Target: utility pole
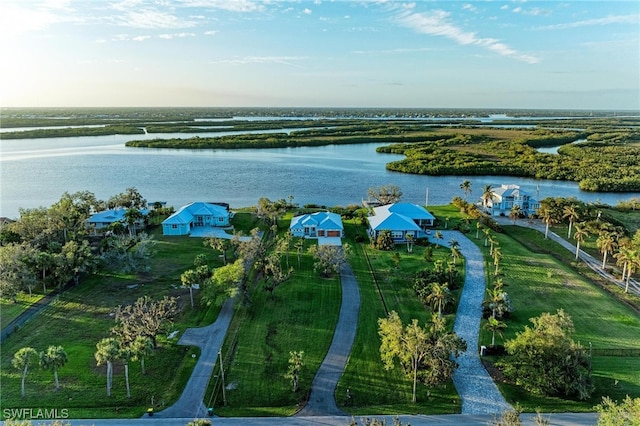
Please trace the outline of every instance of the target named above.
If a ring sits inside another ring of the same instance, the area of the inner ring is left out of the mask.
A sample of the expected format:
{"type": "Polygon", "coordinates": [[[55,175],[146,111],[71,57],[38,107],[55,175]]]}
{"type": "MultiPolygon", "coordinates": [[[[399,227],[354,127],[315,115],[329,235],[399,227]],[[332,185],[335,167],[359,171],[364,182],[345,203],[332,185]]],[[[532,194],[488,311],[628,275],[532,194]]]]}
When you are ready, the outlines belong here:
{"type": "Polygon", "coordinates": [[[222,357],[221,352],[220,350],[218,354],[219,356],[220,368],[222,383],[222,387],[223,403],[225,407],[226,405],[226,397],[225,388],[224,369],[222,357]]]}

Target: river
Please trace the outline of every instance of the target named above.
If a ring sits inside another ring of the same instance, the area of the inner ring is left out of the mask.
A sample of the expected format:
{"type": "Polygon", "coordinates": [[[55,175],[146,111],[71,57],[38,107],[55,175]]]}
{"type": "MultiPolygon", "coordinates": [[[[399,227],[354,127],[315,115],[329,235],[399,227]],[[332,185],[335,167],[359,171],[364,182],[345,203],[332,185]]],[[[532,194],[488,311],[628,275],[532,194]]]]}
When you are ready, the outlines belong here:
{"type": "MultiPolygon", "coordinates": [[[[377,154],[374,149],[381,144],[335,145],[316,147],[233,150],[190,150],[127,148],[123,144],[130,139],[187,137],[183,134],[149,134],[13,140],[0,140],[0,216],[16,218],[20,209],[52,205],[64,192],[91,191],[99,198],[106,199],[131,187],[136,187],[148,201],[165,201],[176,208],[193,201],[209,201],[228,202],[233,208],[255,205],[260,197],[276,199],[294,196],[294,202],[301,205],[312,203],[329,206],[359,203],[366,197],[368,188],[392,183],[399,186],[404,193],[403,200],[423,204],[436,205],[449,203],[454,196],[463,196],[459,185],[467,178],[472,184],[471,199],[478,199],[484,184],[516,184],[540,199],[551,196],[575,197],[586,202],[601,202],[612,205],[632,197],[640,197],[640,193],[591,193],[580,191],[577,184],[571,182],[539,180],[500,176],[420,176],[387,171],[385,163],[403,158],[399,155],[377,154]]],[[[206,137],[212,133],[187,135],[206,137]]]]}

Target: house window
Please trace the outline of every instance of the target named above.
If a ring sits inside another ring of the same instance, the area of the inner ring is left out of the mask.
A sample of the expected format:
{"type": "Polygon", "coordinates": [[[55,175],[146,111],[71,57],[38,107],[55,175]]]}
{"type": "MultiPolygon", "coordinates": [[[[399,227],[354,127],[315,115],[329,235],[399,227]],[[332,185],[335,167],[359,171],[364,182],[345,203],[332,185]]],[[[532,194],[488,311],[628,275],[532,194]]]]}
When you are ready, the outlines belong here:
{"type": "Polygon", "coordinates": [[[318,236],[323,237],[325,233],[324,230],[319,230],[318,232],[318,236]]]}
{"type": "Polygon", "coordinates": [[[172,224],[171,227],[172,229],[176,229],[179,227],[175,224],[172,224]]]}
{"type": "Polygon", "coordinates": [[[224,222],[224,218],[223,217],[219,217],[218,220],[220,222],[224,222]]]}
{"type": "Polygon", "coordinates": [[[393,239],[402,239],[404,237],[404,233],[401,231],[393,231],[392,234],[393,239]]]}

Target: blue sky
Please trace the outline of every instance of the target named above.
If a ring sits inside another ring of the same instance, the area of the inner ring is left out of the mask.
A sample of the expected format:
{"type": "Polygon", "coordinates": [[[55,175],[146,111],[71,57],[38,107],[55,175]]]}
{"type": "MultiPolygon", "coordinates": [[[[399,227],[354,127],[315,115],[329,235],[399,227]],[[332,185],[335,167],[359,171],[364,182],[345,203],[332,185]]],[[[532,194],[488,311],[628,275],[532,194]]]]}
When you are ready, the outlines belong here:
{"type": "Polygon", "coordinates": [[[3,57],[0,67],[0,105],[5,106],[235,106],[489,108],[604,109],[640,109],[640,1],[412,1],[340,1],[318,0],[285,1],[229,0],[1,0],[0,5],[0,47],[3,57]]]}

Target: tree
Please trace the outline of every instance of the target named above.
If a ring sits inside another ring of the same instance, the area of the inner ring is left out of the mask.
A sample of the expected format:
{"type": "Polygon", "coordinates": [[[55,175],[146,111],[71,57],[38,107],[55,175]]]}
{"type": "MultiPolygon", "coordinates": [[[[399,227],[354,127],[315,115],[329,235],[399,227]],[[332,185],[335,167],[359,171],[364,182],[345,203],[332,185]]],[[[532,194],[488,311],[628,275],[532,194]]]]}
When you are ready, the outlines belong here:
{"type": "Polygon", "coordinates": [[[500,248],[496,246],[493,250],[493,257],[495,269],[494,272],[494,276],[497,276],[499,272],[499,264],[501,257],[502,259],[502,254],[500,248]]]}
{"type": "Polygon", "coordinates": [[[484,303],[484,306],[491,310],[492,314],[491,316],[495,319],[502,318],[505,313],[509,313],[513,311],[512,305],[507,293],[503,289],[502,284],[502,280],[496,280],[496,285],[491,289],[487,289],[489,297],[484,303]]]}
{"type": "Polygon", "coordinates": [[[118,359],[120,347],[118,342],[115,338],[111,337],[109,338],[105,338],[96,344],[96,351],[94,355],[98,366],[105,364],[107,365],[107,396],[111,397],[112,381],[113,367],[112,365],[114,361],[118,359]]]}
{"type": "Polygon", "coordinates": [[[538,211],[538,215],[542,220],[545,225],[545,239],[549,238],[548,237],[548,233],[550,225],[558,222],[557,213],[553,205],[551,205],[547,202],[546,204],[543,200],[538,211]]]}
{"type": "Polygon", "coordinates": [[[305,242],[305,238],[298,238],[294,244],[294,247],[296,251],[298,264],[298,268],[302,267],[301,266],[301,256],[304,249],[305,242]]]}
{"type": "Polygon", "coordinates": [[[304,351],[291,351],[290,353],[289,364],[287,372],[284,376],[286,379],[290,379],[292,381],[293,393],[297,392],[299,388],[299,378],[301,370],[304,365],[304,351]]]}
{"type": "Polygon", "coordinates": [[[386,205],[396,203],[400,200],[403,194],[399,187],[393,184],[383,185],[379,187],[375,188],[372,187],[368,189],[368,196],[376,201],[381,205],[386,205]]]}
{"type": "Polygon", "coordinates": [[[23,399],[26,395],[25,390],[25,381],[28,370],[32,363],[36,360],[38,355],[35,349],[31,347],[23,347],[15,353],[12,362],[13,367],[17,369],[22,371],[21,392],[23,399]]]}
{"type": "Polygon", "coordinates": [[[236,296],[240,290],[245,274],[244,263],[242,259],[238,259],[234,262],[215,269],[211,278],[205,282],[202,295],[202,298],[208,302],[217,305],[221,305],[227,298],[236,296]]]}
{"type": "Polygon", "coordinates": [[[203,241],[205,246],[209,246],[213,249],[219,251],[223,260],[223,264],[226,265],[227,263],[227,252],[230,247],[231,249],[231,243],[229,239],[222,238],[218,238],[212,237],[214,238],[207,238],[203,241]]]}
{"type": "Polygon", "coordinates": [[[265,269],[265,281],[264,286],[265,290],[270,292],[271,298],[273,298],[275,289],[281,284],[289,280],[294,269],[290,267],[287,271],[283,270],[278,253],[274,253],[267,257],[265,269]]]}
{"type": "Polygon", "coordinates": [[[410,253],[412,252],[413,246],[415,239],[414,235],[410,233],[408,233],[405,235],[405,239],[407,246],[407,252],[410,253]]]}
{"type": "Polygon", "coordinates": [[[55,389],[59,391],[60,387],[58,377],[58,369],[66,364],[68,359],[67,355],[62,346],[49,346],[46,352],[40,352],[39,356],[40,362],[41,367],[47,370],[51,370],[53,372],[54,376],[55,389]]]}
{"type": "Polygon", "coordinates": [[[190,303],[192,308],[194,307],[193,290],[194,286],[199,285],[202,283],[200,274],[194,269],[190,269],[181,274],[181,280],[182,286],[189,289],[190,297],[190,303]]]}
{"type": "Polygon", "coordinates": [[[512,220],[514,225],[515,225],[517,220],[520,217],[521,213],[520,205],[514,204],[510,210],[509,216],[512,220]]]}
{"type": "Polygon", "coordinates": [[[576,251],[575,256],[576,260],[577,260],[579,256],[580,246],[581,242],[589,235],[587,228],[581,225],[576,225],[575,228],[574,238],[576,241],[576,251]]]}
{"type": "Polygon", "coordinates": [[[123,216],[128,228],[130,237],[135,235],[136,225],[138,221],[144,217],[142,212],[138,208],[127,208],[123,216]]]}
{"type": "Polygon", "coordinates": [[[472,193],[471,183],[469,180],[465,180],[460,184],[460,188],[462,189],[464,196],[464,198],[466,201],[468,194],[472,193]]]}
{"type": "Polygon", "coordinates": [[[571,237],[572,227],[575,222],[579,219],[578,207],[575,203],[570,205],[564,206],[563,210],[562,217],[569,220],[569,224],[567,238],[570,239],[571,237]]]}
{"type": "Polygon", "coordinates": [[[118,360],[122,361],[124,368],[125,379],[126,393],[127,398],[131,397],[130,389],[129,376],[129,363],[134,355],[132,350],[130,346],[119,342],[119,346],[117,356],[118,360]]]}
{"type": "Polygon", "coordinates": [[[131,345],[132,355],[131,361],[135,361],[140,360],[141,366],[141,371],[142,375],[146,375],[145,363],[145,359],[153,354],[154,347],[153,345],[153,341],[151,338],[144,336],[138,336],[131,345]]]}
{"type": "Polygon", "coordinates": [[[274,225],[277,227],[278,219],[283,216],[286,212],[287,206],[287,202],[283,199],[272,201],[268,198],[263,197],[259,199],[257,208],[256,213],[257,217],[262,220],[270,227],[274,225]]]}
{"type": "Polygon", "coordinates": [[[476,239],[477,239],[481,238],[479,236],[480,231],[482,228],[482,226],[480,222],[476,222],[476,239]]]}
{"type": "Polygon", "coordinates": [[[455,300],[449,289],[448,284],[446,283],[441,284],[437,282],[434,282],[429,285],[429,291],[425,297],[425,302],[432,307],[433,311],[437,311],[439,317],[442,317],[442,312],[448,304],[452,303],[455,300]]]}
{"type": "Polygon", "coordinates": [[[378,250],[390,251],[395,248],[395,243],[392,235],[390,230],[381,230],[378,234],[375,240],[374,244],[374,248],[378,250]]]}
{"type": "Polygon", "coordinates": [[[492,333],[492,337],[491,346],[495,346],[495,336],[496,332],[502,336],[502,330],[507,327],[506,323],[498,320],[492,316],[488,318],[488,320],[484,326],[486,330],[492,333]]]}
{"type": "Polygon", "coordinates": [[[603,397],[602,403],[595,407],[599,414],[598,421],[596,426],[636,426],[640,425],[640,397],[631,398],[628,394],[623,400],[617,403],[607,396],[603,397]]]}
{"type": "Polygon", "coordinates": [[[405,372],[413,380],[412,393],[412,402],[416,403],[416,388],[418,380],[429,386],[436,386],[451,378],[457,364],[452,358],[457,356],[466,349],[466,343],[454,333],[446,331],[446,325],[443,318],[439,318],[434,313],[430,326],[420,327],[417,319],[413,319],[411,323],[404,327],[396,311],[392,311],[387,318],[378,319],[379,333],[381,340],[380,353],[385,369],[393,369],[396,358],[400,362],[405,372]]]}
{"type": "Polygon", "coordinates": [[[59,257],[60,263],[57,269],[59,280],[57,285],[64,285],[69,278],[73,278],[75,286],[79,284],[79,277],[81,273],[91,271],[96,265],[96,260],[92,253],[89,243],[86,240],[79,243],[75,241],[70,241],[63,246],[59,257]]]}
{"type": "Polygon", "coordinates": [[[600,234],[596,242],[597,245],[603,255],[602,269],[605,269],[606,265],[607,258],[609,253],[613,253],[613,251],[617,248],[617,244],[611,233],[604,231],[600,233],[600,234]]]}
{"type": "Polygon", "coordinates": [[[504,371],[507,376],[529,391],[538,394],[557,396],[575,396],[581,400],[588,399],[595,388],[590,375],[591,361],[589,355],[580,344],[573,341],[572,337],[574,330],[571,317],[561,309],[556,314],[544,313],[538,317],[530,318],[533,327],[526,326],[524,330],[518,333],[515,338],[507,341],[504,346],[510,356],[504,363],[504,371]]]}
{"type": "Polygon", "coordinates": [[[489,205],[496,197],[496,195],[492,188],[490,184],[486,184],[488,185],[485,185],[482,192],[481,199],[483,203],[483,208],[487,209],[489,205]]]}
{"type": "Polygon", "coordinates": [[[157,348],[157,336],[161,331],[166,331],[178,310],[176,298],[166,296],[160,300],[153,300],[148,296],[138,298],[134,304],[125,306],[118,306],[115,311],[115,316],[116,326],[111,330],[124,344],[129,345],[139,336],[145,336],[152,339],[154,348],[157,348]]]}
{"type": "Polygon", "coordinates": [[[440,240],[441,242],[444,238],[443,235],[441,231],[437,231],[434,233],[434,237],[436,240],[436,244],[440,245],[440,240]]]}
{"type": "Polygon", "coordinates": [[[326,245],[312,245],[309,249],[309,253],[315,258],[314,270],[319,271],[323,277],[329,277],[334,273],[338,273],[342,264],[347,263],[347,256],[350,251],[350,246],[345,243],[342,247],[326,245]]]}

